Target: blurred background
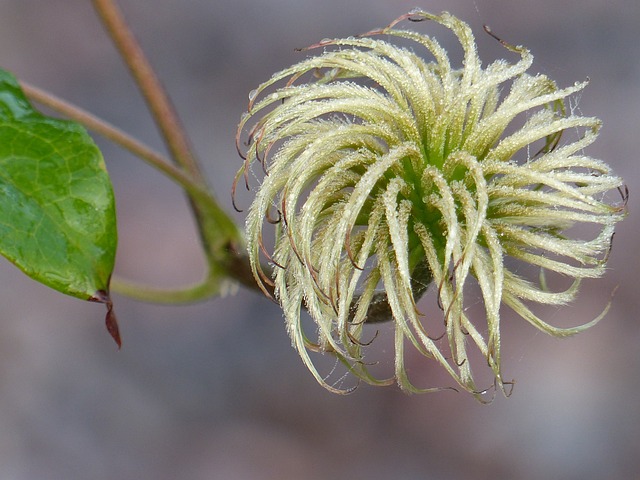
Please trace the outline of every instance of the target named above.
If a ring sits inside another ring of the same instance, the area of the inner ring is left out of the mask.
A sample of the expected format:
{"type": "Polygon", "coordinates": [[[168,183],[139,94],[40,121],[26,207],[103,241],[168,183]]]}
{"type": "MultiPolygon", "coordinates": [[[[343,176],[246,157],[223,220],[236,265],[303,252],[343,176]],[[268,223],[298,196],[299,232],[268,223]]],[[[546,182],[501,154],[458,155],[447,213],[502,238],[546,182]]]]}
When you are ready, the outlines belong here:
{"type": "MultiPolygon", "coordinates": [[[[65,297],[34,283],[3,259],[0,268],[0,478],[13,480],[50,479],[241,479],[245,480],[354,478],[379,479],[640,479],[640,312],[638,233],[640,84],[640,3],[636,0],[431,0],[420,3],[415,0],[120,0],[120,4],[174,100],[220,200],[230,208],[230,184],[240,162],[234,147],[235,128],[250,91],[274,72],[305,57],[293,50],[327,37],[354,35],[384,25],[416,6],[436,12],[447,9],[473,26],[485,64],[498,57],[516,59],[481,31],[484,23],[509,43],[527,45],[536,57],[532,71],[548,74],[562,86],[590,78],[577,106],[584,115],[597,115],[604,120],[603,133],[587,153],[609,162],[630,187],[629,217],[618,228],[606,278],[584,285],[584,293],[574,305],[551,312],[550,322],[577,324],[590,320],[604,308],[614,287],[619,286],[609,314],[598,326],[574,338],[560,340],[547,337],[507,311],[504,315],[503,364],[506,377],[518,380],[512,396],[483,407],[466,394],[449,392],[408,397],[397,389],[362,386],[349,396],[331,395],[317,384],[290,346],[279,309],[261,296],[243,289],[233,296],[190,306],[164,307],[115,297],[124,343],[119,353],[103,327],[104,308],[65,297]]],[[[86,0],[0,0],[0,65],[23,79],[70,100],[120,126],[159,150],[163,147],[137,91],[86,0]]],[[[98,139],[114,182],[118,205],[120,241],[117,274],[161,286],[175,286],[199,280],[203,268],[193,224],[181,191],[155,171],[119,149],[98,139]]],[[[447,383],[438,368],[424,362],[414,366],[423,385],[447,383]]],[[[423,23],[415,28],[435,35],[460,58],[454,37],[423,23]]]]}

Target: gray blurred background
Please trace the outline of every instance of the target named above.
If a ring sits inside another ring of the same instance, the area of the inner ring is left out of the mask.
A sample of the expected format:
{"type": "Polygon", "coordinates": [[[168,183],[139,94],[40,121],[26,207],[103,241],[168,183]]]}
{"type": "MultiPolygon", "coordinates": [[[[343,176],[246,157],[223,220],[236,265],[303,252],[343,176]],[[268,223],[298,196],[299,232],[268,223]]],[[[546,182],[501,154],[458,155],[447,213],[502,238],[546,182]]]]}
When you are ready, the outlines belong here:
{"type": "MultiPolygon", "coordinates": [[[[640,479],[640,310],[638,234],[640,89],[640,3],[636,0],[429,0],[418,5],[435,12],[447,9],[473,25],[485,64],[498,56],[515,59],[481,31],[484,23],[510,43],[527,45],[537,57],[532,71],[546,73],[563,85],[591,78],[578,106],[582,114],[602,117],[605,127],[589,154],[608,161],[630,186],[629,218],[618,228],[606,278],[585,285],[584,295],[573,306],[551,312],[549,321],[574,325],[593,318],[606,305],[611,291],[619,285],[610,313],[598,326],[572,339],[551,339],[505,311],[504,374],[518,381],[511,398],[498,397],[491,406],[481,406],[467,395],[449,392],[409,397],[396,389],[362,386],[346,398],[330,394],[317,384],[291,348],[277,307],[257,294],[242,290],[235,296],[190,306],[164,307],[115,298],[125,345],[119,353],[103,327],[104,308],[59,295],[29,280],[5,260],[0,267],[0,479],[24,480],[39,479],[241,479],[245,480],[357,478],[376,479],[640,479]]],[[[174,100],[219,197],[230,208],[230,183],[240,161],[233,146],[235,127],[247,101],[247,93],[274,72],[304,57],[293,50],[327,37],[352,35],[383,25],[415,6],[415,0],[121,0],[121,5],[174,100]]],[[[140,98],[86,0],[0,0],[0,65],[26,80],[69,99],[115,123],[160,150],[162,144],[140,98]]],[[[201,278],[202,259],[188,210],[180,190],[156,172],[119,149],[100,141],[116,188],[120,234],[117,273],[161,286],[177,286],[201,278]]],[[[443,384],[443,374],[428,364],[419,372],[423,384],[443,384]]],[[[453,37],[444,34],[442,42],[458,53],[453,37]]],[[[441,36],[444,30],[421,24],[418,28],[441,36]]]]}

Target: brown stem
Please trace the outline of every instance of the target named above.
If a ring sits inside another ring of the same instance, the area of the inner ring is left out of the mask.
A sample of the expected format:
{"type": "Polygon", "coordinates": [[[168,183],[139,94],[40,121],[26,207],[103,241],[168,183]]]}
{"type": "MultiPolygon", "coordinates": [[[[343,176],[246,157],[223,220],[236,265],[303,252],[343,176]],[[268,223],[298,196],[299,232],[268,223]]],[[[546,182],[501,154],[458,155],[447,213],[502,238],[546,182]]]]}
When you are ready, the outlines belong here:
{"type": "Polygon", "coordinates": [[[188,138],[169,98],[136,39],[127,24],[120,10],[114,0],[93,0],[94,6],[110,36],[138,85],[161,132],[172,158],[188,172],[195,179],[204,184],[204,177],[192,151],[188,138]]]}

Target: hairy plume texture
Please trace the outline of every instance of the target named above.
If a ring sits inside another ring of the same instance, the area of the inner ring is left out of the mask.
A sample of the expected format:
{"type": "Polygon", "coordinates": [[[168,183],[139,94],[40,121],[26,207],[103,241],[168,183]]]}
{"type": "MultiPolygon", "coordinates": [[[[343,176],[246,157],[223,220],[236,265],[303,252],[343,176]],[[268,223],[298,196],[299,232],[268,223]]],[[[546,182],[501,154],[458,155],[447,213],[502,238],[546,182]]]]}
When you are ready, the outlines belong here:
{"type": "Polygon", "coordinates": [[[566,110],[565,100],[583,89],[585,82],[561,89],[545,75],[527,74],[533,59],[528,49],[501,43],[520,58],[514,64],[500,59],[483,68],[469,26],[446,12],[436,16],[416,9],[384,28],[353,38],[325,40],[304,50],[318,49],[322,52],[278,73],[250,94],[249,107],[238,128],[238,148],[245,161],[234,182],[260,179],[246,222],[248,251],[257,283],[281,304],[291,341],[316,379],[330,391],[345,392],[318,372],[309,351],[332,352],[356,376],[369,384],[384,385],[396,382],[409,393],[436,390],[414,386],[405,367],[405,347],[410,347],[443,367],[461,388],[481,398],[472,369],[480,356],[490,369],[496,387],[505,389],[501,366],[501,306],[507,306],[538,329],[556,336],[570,336],[596,323],[604,313],[591,322],[572,328],[558,328],[542,320],[532,309],[532,304],[563,305],[574,299],[582,279],[602,276],[616,222],[624,218],[624,199],[617,205],[607,201],[607,195],[623,185],[604,162],[585,156],[584,149],[596,139],[601,121],[566,110]],[[395,358],[393,378],[377,378],[371,371],[376,360],[364,355],[370,348],[364,325],[385,319],[393,321],[395,358]],[[464,52],[462,68],[453,68],[446,52],[435,39],[397,26],[404,21],[432,20],[454,32],[464,52]],[[416,304],[430,283],[443,313],[438,332],[430,332],[416,304]],[[478,319],[469,317],[464,293],[473,284],[485,312],[478,319]],[[571,278],[567,286],[552,292],[545,271],[571,278]],[[300,315],[304,307],[315,323],[315,332],[306,333],[300,315]],[[274,224],[275,244],[271,250],[263,240],[263,229],[274,224]],[[404,45],[399,46],[377,38],[382,34],[404,45]],[[266,273],[262,260],[272,263],[273,274],[266,273]],[[572,238],[590,231],[588,239],[572,238]]]}

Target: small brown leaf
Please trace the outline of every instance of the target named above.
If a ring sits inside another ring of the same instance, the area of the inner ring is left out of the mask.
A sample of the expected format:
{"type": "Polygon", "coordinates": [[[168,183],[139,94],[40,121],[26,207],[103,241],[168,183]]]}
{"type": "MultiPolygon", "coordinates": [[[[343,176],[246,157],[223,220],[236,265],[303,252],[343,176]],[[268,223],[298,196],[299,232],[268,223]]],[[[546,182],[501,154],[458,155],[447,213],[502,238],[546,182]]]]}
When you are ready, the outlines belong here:
{"type": "Polygon", "coordinates": [[[93,296],[87,299],[92,302],[103,303],[107,306],[107,313],[105,319],[105,323],[107,330],[117,345],[120,350],[122,343],[117,320],[113,307],[113,303],[108,292],[101,290],[96,292],[93,296]]]}

